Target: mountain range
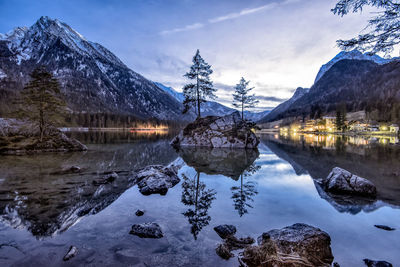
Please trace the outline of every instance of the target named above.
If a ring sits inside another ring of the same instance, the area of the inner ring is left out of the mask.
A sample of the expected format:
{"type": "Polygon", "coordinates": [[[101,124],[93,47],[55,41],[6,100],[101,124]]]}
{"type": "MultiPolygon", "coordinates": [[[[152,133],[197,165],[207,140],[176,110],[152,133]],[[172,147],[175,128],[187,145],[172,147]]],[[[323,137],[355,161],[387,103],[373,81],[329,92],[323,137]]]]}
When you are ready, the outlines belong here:
{"type": "Polygon", "coordinates": [[[341,52],[326,64],[321,67],[313,85],[310,89],[298,88],[290,99],[279,105],[258,122],[262,123],[271,122],[284,119],[292,119],[301,118],[307,116],[311,118],[315,117],[316,113],[323,114],[334,113],[338,104],[345,104],[348,112],[358,111],[363,110],[367,112],[369,119],[381,121],[400,121],[400,66],[398,58],[386,59],[382,58],[377,55],[372,55],[363,54],[356,50],[348,52],[341,52]]]}
{"type": "Polygon", "coordinates": [[[75,112],[107,112],[121,114],[130,114],[142,119],[153,118],[164,120],[174,120],[181,119],[182,104],[169,94],[162,90],[151,81],[130,69],[112,53],[101,45],[87,40],[80,34],[65,23],[42,16],[32,27],[19,27],[4,35],[0,35],[0,86],[1,106],[0,115],[13,109],[8,104],[30,79],[29,75],[33,69],[40,65],[44,65],[60,82],[62,92],[65,96],[69,108],[75,112]]]}
{"type": "MultiPolygon", "coordinates": [[[[38,66],[43,65],[59,80],[62,92],[66,99],[67,105],[72,112],[81,113],[107,113],[123,115],[131,115],[140,119],[146,119],[153,118],[163,120],[192,120],[196,116],[194,110],[182,116],[183,104],[183,95],[173,89],[151,81],[130,69],[116,56],[102,45],[90,41],[66,24],[58,20],[43,16],[31,27],[18,27],[6,34],[0,34],[0,117],[14,111],[15,107],[11,104],[18,95],[30,78],[29,74],[38,66]]],[[[213,101],[204,104],[202,108],[203,115],[225,115],[231,113],[235,110],[213,101]]],[[[266,115],[268,111],[256,113],[247,111],[245,115],[248,119],[257,120],[266,115]]]]}

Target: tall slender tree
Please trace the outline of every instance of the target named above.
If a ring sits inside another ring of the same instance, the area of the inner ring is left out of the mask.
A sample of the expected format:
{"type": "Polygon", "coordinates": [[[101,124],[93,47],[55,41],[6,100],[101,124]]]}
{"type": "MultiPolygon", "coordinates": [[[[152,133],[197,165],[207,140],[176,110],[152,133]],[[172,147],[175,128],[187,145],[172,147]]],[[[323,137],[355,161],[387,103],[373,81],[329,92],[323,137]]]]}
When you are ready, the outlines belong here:
{"type": "Polygon", "coordinates": [[[21,93],[21,97],[17,102],[20,106],[19,115],[24,118],[27,118],[33,121],[36,121],[39,127],[40,135],[40,141],[43,141],[43,138],[48,127],[55,124],[63,116],[61,116],[64,111],[66,105],[61,94],[60,89],[59,82],[42,65],[33,71],[30,75],[31,79],[24,88],[21,93]]]}
{"type": "Polygon", "coordinates": [[[193,82],[185,85],[183,89],[183,93],[185,97],[183,104],[184,104],[184,109],[183,113],[186,113],[191,107],[195,107],[197,110],[197,118],[201,117],[201,110],[200,112],[201,103],[207,102],[207,99],[214,99],[216,98],[215,94],[216,90],[213,86],[210,76],[213,72],[210,65],[203,60],[198,49],[195,55],[192,60],[193,64],[190,68],[190,71],[185,74],[184,76],[193,82]]]}
{"type": "Polygon", "coordinates": [[[259,102],[256,98],[254,94],[250,95],[249,92],[254,89],[254,87],[250,88],[248,88],[249,82],[251,81],[247,81],[242,77],[238,84],[235,87],[235,92],[233,95],[233,105],[237,108],[241,109],[241,116],[243,121],[244,119],[244,110],[248,108],[252,108],[256,106],[259,102]]]}

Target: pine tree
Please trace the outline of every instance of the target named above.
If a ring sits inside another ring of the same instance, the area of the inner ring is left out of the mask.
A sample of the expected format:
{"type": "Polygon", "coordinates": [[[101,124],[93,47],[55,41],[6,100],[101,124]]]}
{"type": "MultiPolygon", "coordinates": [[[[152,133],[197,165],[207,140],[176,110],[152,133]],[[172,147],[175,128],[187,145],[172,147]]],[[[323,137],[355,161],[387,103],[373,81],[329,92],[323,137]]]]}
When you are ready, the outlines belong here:
{"type": "Polygon", "coordinates": [[[369,30],[368,32],[358,35],[358,36],[348,40],[338,40],[337,42],[339,47],[346,50],[353,49],[357,49],[363,52],[369,52],[370,54],[374,54],[378,52],[383,52],[387,54],[391,53],[395,45],[397,45],[400,41],[400,22],[399,18],[400,14],[400,5],[399,1],[379,0],[339,0],[335,6],[331,11],[335,14],[342,16],[346,15],[350,12],[356,13],[358,12],[362,12],[364,6],[369,6],[380,9],[380,12],[375,12],[376,16],[369,18],[368,25],[364,28],[369,30]]]}
{"type": "Polygon", "coordinates": [[[40,141],[42,141],[48,127],[55,124],[61,117],[61,115],[64,110],[66,104],[62,98],[58,81],[52,75],[52,74],[46,71],[45,67],[41,66],[37,68],[30,74],[31,80],[24,88],[21,93],[21,97],[18,102],[20,106],[19,113],[20,117],[27,118],[38,123],[40,134],[40,141]]]}
{"type": "Polygon", "coordinates": [[[233,95],[233,106],[234,106],[241,109],[241,116],[243,121],[244,119],[244,110],[248,108],[252,108],[256,106],[256,105],[259,101],[256,99],[254,94],[249,96],[249,92],[255,88],[253,87],[248,89],[249,81],[247,81],[242,77],[239,83],[235,87],[235,92],[233,95]]]}
{"type": "Polygon", "coordinates": [[[186,113],[192,106],[197,108],[197,117],[199,118],[201,115],[200,109],[201,103],[207,102],[207,98],[213,99],[217,97],[214,94],[216,90],[213,86],[210,76],[213,72],[210,65],[204,61],[200,54],[198,49],[195,55],[192,60],[193,64],[190,68],[190,71],[183,76],[195,82],[191,83],[185,85],[183,89],[183,93],[185,97],[183,104],[184,104],[184,109],[183,113],[186,113]]]}

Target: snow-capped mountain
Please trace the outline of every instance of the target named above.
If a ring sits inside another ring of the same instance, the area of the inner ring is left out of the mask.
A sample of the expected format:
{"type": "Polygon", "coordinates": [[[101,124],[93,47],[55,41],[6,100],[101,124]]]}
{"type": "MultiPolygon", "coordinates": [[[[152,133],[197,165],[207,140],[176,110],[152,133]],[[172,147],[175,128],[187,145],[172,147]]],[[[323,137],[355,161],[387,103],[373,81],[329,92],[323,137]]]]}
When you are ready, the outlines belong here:
{"type": "MultiPolygon", "coordinates": [[[[230,114],[237,110],[231,108],[214,101],[208,101],[201,105],[201,112],[202,116],[222,116],[230,114]]],[[[184,101],[184,97],[183,93],[178,92],[174,89],[172,87],[168,87],[160,83],[156,82],[154,83],[163,90],[168,93],[181,103],[184,101]]],[[[261,112],[257,112],[245,111],[244,114],[245,118],[253,121],[257,121],[264,117],[264,116],[268,114],[269,110],[261,112]]]]}
{"type": "Polygon", "coordinates": [[[358,60],[365,60],[372,61],[380,65],[388,63],[398,58],[386,59],[385,59],[377,55],[370,55],[366,53],[364,54],[357,50],[353,50],[348,52],[344,51],[343,51],[339,53],[331,60],[327,63],[321,66],[321,67],[317,75],[314,83],[316,83],[333,65],[338,62],[345,59],[358,60]]]}
{"type": "Polygon", "coordinates": [[[36,66],[43,65],[60,81],[62,91],[65,95],[68,106],[72,111],[103,112],[134,115],[140,118],[181,119],[182,104],[169,94],[162,90],[152,82],[130,69],[111,52],[99,44],[87,40],[80,34],[65,23],[42,16],[32,27],[18,27],[6,34],[0,35],[0,95],[4,96],[1,100],[2,105],[18,93],[29,80],[29,75],[36,66]]]}

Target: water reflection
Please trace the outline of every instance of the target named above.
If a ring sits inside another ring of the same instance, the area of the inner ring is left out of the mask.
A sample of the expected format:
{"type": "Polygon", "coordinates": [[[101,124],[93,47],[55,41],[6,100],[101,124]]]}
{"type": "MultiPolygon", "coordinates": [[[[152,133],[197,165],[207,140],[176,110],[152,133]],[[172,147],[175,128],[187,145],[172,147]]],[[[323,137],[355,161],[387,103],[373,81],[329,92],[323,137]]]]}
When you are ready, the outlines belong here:
{"type": "Polygon", "coordinates": [[[278,136],[264,135],[262,141],[268,148],[281,158],[290,163],[298,175],[308,173],[313,179],[325,178],[334,167],[340,167],[349,171],[359,176],[364,177],[373,182],[376,186],[378,191],[378,195],[376,200],[365,199],[358,197],[349,197],[337,196],[324,192],[316,182],[315,185],[320,197],[329,202],[334,208],[340,212],[345,212],[356,214],[361,211],[370,212],[383,206],[400,207],[400,197],[398,193],[400,189],[400,147],[396,145],[389,145],[379,139],[375,143],[370,139],[366,141],[365,137],[332,136],[326,135],[301,135],[297,134],[292,136],[284,135],[278,136]]]}
{"type": "Polygon", "coordinates": [[[259,151],[255,149],[240,149],[218,148],[180,148],[178,151],[179,156],[184,160],[187,165],[193,167],[196,171],[211,175],[218,174],[226,176],[236,180],[238,180],[243,173],[252,165],[259,155],[259,151]]]}
{"type": "Polygon", "coordinates": [[[240,186],[235,186],[231,187],[232,194],[232,198],[234,203],[235,210],[237,210],[240,217],[249,212],[247,208],[254,208],[249,202],[254,202],[254,196],[258,194],[257,187],[256,189],[257,183],[254,181],[248,181],[244,182],[244,178],[251,176],[257,172],[261,167],[256,165],[253,162],[240,176],[240,186]]]}
{"type": "Polygon", "coordinates": [[[211,206],[212,202],[215,198],[216,191],[212,189],[206,189],[206,184],[200,181],[200,172],[197,172],[195,176],[191,180],[186,174],[182,174],[183,181],[182,186],[182,196],[181,200],[183,204],[187,206],[192,206],[182,214],[187,218],[190,225],[191,223],[191,233],[196,241],[198,235],[202,228],[208,225],[211,219],[212,218],[208,215],[208,211],[211,206]]]}
{"type": "Polygon", "coordinates": [[[83,216],[96,214],[112,203],[124,192],[132,186],[128,179],[132,170],[152,164],[167,164],[177,158],[176,153],[171,149],[167,140],[156,141],[145,139],[141,139],[132,144],[113,145],[112,147],[95,145],[91,145],[88,152],[46,154],[30,156],[9,156],[0,158],[1,187],[0,192],[0,221],[14,228],[26,228],[35,236],[39,238],[53,236],[66,230],[80,220],[83,216]],[[115,172],[119,175],[113,182],[102,184],[92,182],[106,176],[111,172],[115,172]],[[79,173],[67,174],[55,174],[68,166],[78,166],[83,170],[79,173]]]}

